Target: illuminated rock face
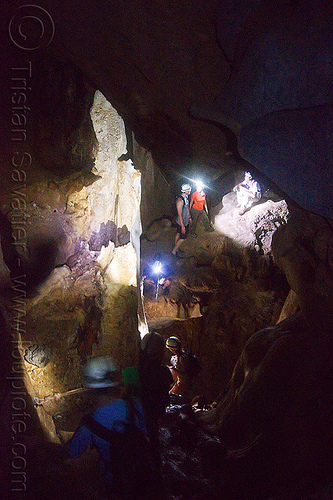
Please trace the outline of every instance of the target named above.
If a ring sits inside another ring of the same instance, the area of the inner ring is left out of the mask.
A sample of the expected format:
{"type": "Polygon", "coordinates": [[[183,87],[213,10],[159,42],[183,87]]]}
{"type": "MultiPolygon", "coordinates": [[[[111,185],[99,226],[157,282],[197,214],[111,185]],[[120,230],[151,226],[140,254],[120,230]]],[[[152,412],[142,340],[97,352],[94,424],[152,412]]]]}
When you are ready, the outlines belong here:
{"type": "MultiPolygon", "coordinates": [[[[121,367],[134,364],[137,353],[137,263],[139,259],[140,213],[141,175],[134,167],[132,161],[118,161],[119,156],[127,152],[123,121],[103,95],[97,90],[91,110],[91,117],[97,143],[94,165],[90,174],[73,173],[61,178],[45,170],[36,183],[29,169],[19,174],[25,177],[25,184],[21,187],[25,218],[29,221],[25,228],[25,241],[15,254],[21,261],[22,273],[18,274],[12,266],[11,273],[14,283],[12,303],[5,303],[22,342],[23,352],[28,351],[24,363],[27,388],[33,397],[43,398],[55,392],[59,393],[82,386],[81,367],[90,355],[114,355],[121,367]],[[48,349],[50,361],[42,367],[30,362],[31,345],[42,351],[48,349]]],[[[39,408],[40,416],[51,436],[55,437],[51,418],[55,409],[50,402],[39,408]]],[[[7,220],[13,223],[13,203],[10,199],[10,192],[7,197],[7,220]]],[[[1,267],[3,275],[9,281],[9,268],[3,263],[1,267]]]]}

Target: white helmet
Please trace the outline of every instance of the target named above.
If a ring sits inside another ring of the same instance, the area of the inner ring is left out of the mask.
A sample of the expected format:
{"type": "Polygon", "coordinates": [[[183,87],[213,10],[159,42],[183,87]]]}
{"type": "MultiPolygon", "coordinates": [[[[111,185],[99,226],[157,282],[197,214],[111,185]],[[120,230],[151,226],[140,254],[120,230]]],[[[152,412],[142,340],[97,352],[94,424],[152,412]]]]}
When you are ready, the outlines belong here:
{"type": "Polygon", "coordinates": [[[181,192],[191,191],[191,186],[188,184],[183,184],[181,187],[181,192]]]}
{"type": "Polygon", "coordinates": [[[90,388],[100,388],[113,387],[119,385],[119,371],[117,371],[116,363],[112,357],[95,357],[87,362],[83,369],[84,385],[90,388]]]}
{"type": "Polygon", "coordinates": [[[172,352],[180,348],[181,348],[181,343],[180,339],[174,336],[170,336],[166,341],[166,347],[172,352]]]}

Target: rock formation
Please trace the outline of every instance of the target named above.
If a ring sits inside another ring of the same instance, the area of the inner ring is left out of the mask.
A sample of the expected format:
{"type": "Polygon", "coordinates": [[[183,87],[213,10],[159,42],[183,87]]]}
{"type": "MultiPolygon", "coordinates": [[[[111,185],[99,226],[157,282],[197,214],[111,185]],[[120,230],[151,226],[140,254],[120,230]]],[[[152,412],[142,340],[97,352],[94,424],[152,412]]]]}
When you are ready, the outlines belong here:
{"type": "Polygon", "coordinates": [[[117,3],[41,0],[37,6],[10,0],[4,2],[1,28],[3,77],[1,81],[1,173],[0,200],[1,346],[4,354],[1,369],[2,408],[7,431],[0,448],[9,452],[8,465],[17,451],[9,446],[17,428],[15,413],[29,408],[29,416],[39,412],[32,426],[20,424],[19,437],[40,435],[39,423],[52,441],[66,440],[91,402],[83,395],[61,399],[52,395],[81,387],[81,368],[88,357],[113,352],[121,368],[136,363],[140,328],[155,327],[165,336],[176,334],[203,359],[203,370],[194,389],[218,401],[209,428],[219,436],[223,450],[218,463],[228,471],[221,484],[236,498],[305,497],[330,480],[332,347],[331,340],[333,323],[331,170],[332,162],[332,11],[330,1],[239,1],[145,2],[138,0],[117,3]],[[186,241],[181,257],[172,261],[170,253],[174,236],[174,195],[183,178],[190,183],[200,174],[209,188],[209,206],[216,232],[186,241]],[[241,217],[233,205],[231,190],[244,169],[251,169],[269,197],[241,217]],[[163,258],[168,268],[156,296],[157,279],[148,272],[154,258],[163,258]],[[45,402],[35,410],[31,405],[34,397],[45,402]],[[143,277],[144,304],[141,303],[139,280],[143,277]]]}

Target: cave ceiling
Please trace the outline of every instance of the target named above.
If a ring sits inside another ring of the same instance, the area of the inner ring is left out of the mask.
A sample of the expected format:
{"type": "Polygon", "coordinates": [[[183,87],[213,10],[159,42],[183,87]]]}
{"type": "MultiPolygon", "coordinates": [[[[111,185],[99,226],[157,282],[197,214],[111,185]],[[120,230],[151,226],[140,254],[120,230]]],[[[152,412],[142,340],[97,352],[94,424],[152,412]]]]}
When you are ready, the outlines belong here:
{"type": "MultiPolygon", "coordinates": [[[[204,171],[207,180],[225,177],[234,170],[251,164],[267,185],[277,186],[290,198],[307,210],[332,218],[332,210],[330,206],[332,154],[332,36],[332,10],[330,1],[281,0],[267,1],[252,0],[167,2],[135,0],[130,2],[41,0],[38,4],[44,13],[42,38],[39,23],[26,33],[24,43],[29,43],[34,37],[41,40],[41,49],[28,51],[14,45],[10,37],[21,44],[17,18],[24,13],[24,2],[5,1],[3,33],[9,54],[17,60],[20,53],[46,65],[50,58],[73,64],[81,70],[93,87],[103,92],[125,121],[127,130],[133,132],[137,141],[151,151],[168,178],[204,171]],[[9,38],[5,30],[13,16],[12,31],[9,38]]],[[[50,88],[54,77],[50,71],[43,85],[50,88]]]]}

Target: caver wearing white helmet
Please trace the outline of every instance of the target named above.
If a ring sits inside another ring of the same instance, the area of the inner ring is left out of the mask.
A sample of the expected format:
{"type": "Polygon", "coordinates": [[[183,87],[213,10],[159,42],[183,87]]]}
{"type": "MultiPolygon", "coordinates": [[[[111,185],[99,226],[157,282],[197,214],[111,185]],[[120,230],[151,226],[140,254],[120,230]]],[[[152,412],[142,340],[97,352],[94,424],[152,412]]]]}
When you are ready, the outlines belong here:
{"type": "Polygon", "coordinates": [[[181,186],[181,191],[180,195],[176,199],[176,205],[177,215],[176,220],[177,230],[175,238],[175,243],[172,252],[173,255],[176,255],[179,247],[187,237],[189,229],[190,220],[191,220],[189,208],[189,200],[188,198],[191,192],[191,186],[186,183],[181,186]]]}
{"type": "Polygon", "coordinates": [[[117,369],[116,363],[112,357],[95,357],[88,361],[84,367],[83,372],[84,384],[86,387],[99,389],[100,388],[114,387],[119,385],[121,380],[121,373],[117,369]]]}
{"type": "Polygon", "coordinates": [[[190,185],[185,183],[185,185],[184,183],[181,187],[181,191],[182,193],[185,192],[189,192],[190,194],[191,190],[191,186],[190,185]]]}
{"type": "Polygon", "coordinates": [[[195,231],[199,220],[201,221],[205,231],[210,232],[215,231],[209,219],[208,212],[208,207],[207,203],[206,194],[204,190],[204,186],[203,182],[198,180],[196,183],[196,190],[192,193],[190,201],[190,213],[192,221],[190,230],[190,234],[195,237],[197,236],[195,231]]]}
{"type": "MultiPolygon", "coordinates": [[[[77,458],[93,445],[97,448],[100,465],[100,472],[104,480],[104,487],[108,490],[113,492],[117,491],[117,498],[124,498],[122,477],[125,477],[130,487],[136,490],[140,489],[140,481],[137,485],[137,475],[133,473],[130,478],[127,470],[133,470],[137,455],[144,465],[149,463],[149,455],[145,455],[145,448],[141,446],[142,442],[147,442],[145,437],[147,433],[141,401],[135,397],[131,397],[126,400],[116,393],[120,391],[121,372],[117,368],[115,360],[111,357],[95,357],[87,362],[83,369],[84,385],[95,390],[91,393],[94,397],[94,409],[91,414],[86,415],[72,437],[66,444],[66,450],[71,458],[77,458]],[[135,426],[142,437],[137,443],[133,437],[133,433],[127,440],[125,431],[129,426],[135,426]]],[[[129,496],[125,498],[135,498],[135,495],[129,496]]]]}
{"type": "Polygon", "coordinates": [[[244,174],[244,180],[235,186],[232,191],[237,192],[237,202],[241,209],[238,215],[243,215],[246,211],[250,209],[253,204],[257,202],[261,199],[261,189],[260,185],[252,176],[251,172],[247,171],[244,174]]]}
{"type": "Polygon", "coordinates": [[[192,386],[193,378],[197,375],[199,366],[197,357],[187,350],[183,349],[181,341],[178,337],[172,336],[166,340],[166,346],[173,354],[170,360],[169,368],[173,378],[174,383],[169,392],[169,394],[174,394],[174,395],[187,397],[192,386]]]}

